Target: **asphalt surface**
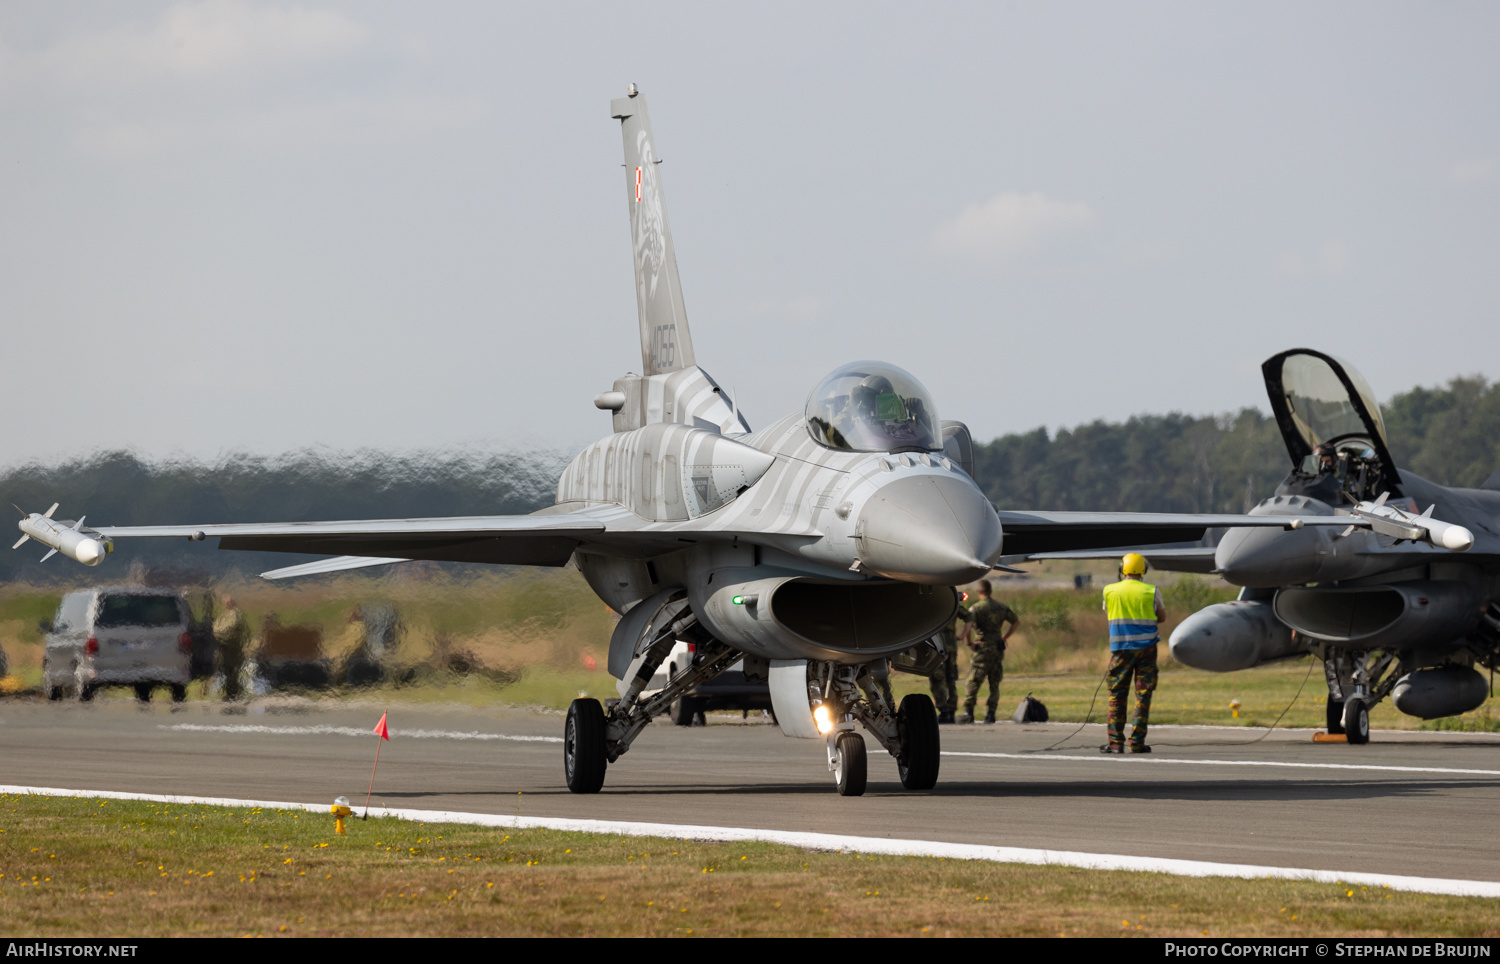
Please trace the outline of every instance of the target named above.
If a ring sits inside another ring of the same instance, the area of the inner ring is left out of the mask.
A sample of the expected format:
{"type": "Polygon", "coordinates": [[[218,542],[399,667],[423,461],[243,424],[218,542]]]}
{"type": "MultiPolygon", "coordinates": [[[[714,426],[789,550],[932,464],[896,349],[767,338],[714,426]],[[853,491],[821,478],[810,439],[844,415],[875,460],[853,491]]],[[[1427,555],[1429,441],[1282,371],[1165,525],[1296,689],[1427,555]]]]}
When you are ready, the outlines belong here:
{"type": "Polygon", "coordinates": [[[390,705],[272,698],[235,708],[199,703],[139,706],[122,694],[85,705],[28,698],[0,700],[0,784],[321,803],[341,794],[363,801],[377,742],[370,728],[388,708],[393,739],[382,747],[374,803],[379,806],[823,832],[1357,872],[1500,881],[1500,839],[1491,831],[1500,808],[1500,738],[1488,735],[1376,732],[1366,747],[1310,743],[1311,730],[1276,732],[1260,743],[1242,745],[1263,730],[1154,727],[1152,756],[1101,757],[1102,727],[1090,726],[1059,750],[1042,751],[1077,729],[1074,724],[944,726],[942,774],[936,791],[915,794],[900,787],[895,762],[870,738],[870,785],[863,798],[837,796],[821,743],[791,740],[767,722],[712,717],[708,727],[678,728],[657,720],[610,770],[602,794],[573,796],[562,783],[561,713],[423,704],[390,705]]]}

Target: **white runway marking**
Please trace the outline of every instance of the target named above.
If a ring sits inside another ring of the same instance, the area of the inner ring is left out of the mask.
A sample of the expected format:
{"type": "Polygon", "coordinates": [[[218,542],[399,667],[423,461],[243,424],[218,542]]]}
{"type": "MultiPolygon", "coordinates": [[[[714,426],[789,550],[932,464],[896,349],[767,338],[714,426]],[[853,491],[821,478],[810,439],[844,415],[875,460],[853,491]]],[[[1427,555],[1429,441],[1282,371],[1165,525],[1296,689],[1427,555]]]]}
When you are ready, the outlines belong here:
{"type": "MultiPolygon", "coordinates": [[[[1500,777],[1500,770],[1429,767],[1366,764],[1309,763],[1294,762],[1182,759],[1172,759],[1157,757],[1145,758],[1128,756],[1110,761],[1110,765],[1130,764],[1271,767],[1424,773],[1463,775],[1480,775],[1500,777]]],[[[1054,762],[1100,762],[1096,757],[1080,756],[1045,755],[1039,752],[1027,754],[989,752],[943,751],[942,756],[991,758],[1054,762]]]]}
{"type": "MultiPolygon", "coordinates": [[[[1434,878],[1238,864],[1127,855],[1101,854],[819,833],[657,823],[514,816],[462,812],[373,808],[374,816],[432,823],[457,823],[504,828],[538,828],[615,835],[722,841],[763,841],[807,849],[898,856],[918,856],[1108,870],[1163,873],[1191,877],[1273,878],[1359,885],[1447,895],[1500,898],[1500,882],[1434,878]]],[[[284,802],[0,785],[0,793],[26,795],[134,800],[159,803],[290,810],[328,814],[327,805],[284,802]]]]}
{"type": "MultiPolygon", "coordinates": [[[[348,727],[325,725],[297,726],[271,726],[251,724],[225,724],[219,725],[197,724],[161,724],[158,728],[177,731],[217,732],[283,735],[332,735],[366,737],[374,736],[373,728],[348,727]]],[[[389,731],[393,738],[412,739],[489,740],[524,742],[563,743],[562,737],[515,735],[421,729],[401,730],[390,726],[389,731]]]]}

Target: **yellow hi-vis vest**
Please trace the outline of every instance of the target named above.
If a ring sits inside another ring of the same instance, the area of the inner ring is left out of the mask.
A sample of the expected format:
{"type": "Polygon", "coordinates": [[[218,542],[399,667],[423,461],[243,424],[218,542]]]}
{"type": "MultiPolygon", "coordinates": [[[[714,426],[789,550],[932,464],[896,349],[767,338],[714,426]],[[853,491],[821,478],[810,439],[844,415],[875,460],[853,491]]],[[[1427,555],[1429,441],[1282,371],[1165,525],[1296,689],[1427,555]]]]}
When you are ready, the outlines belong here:
{"type": "Polygon", "coordinates": [[[1142,649],[1160,642],[1155,609],[1156,587],[1141,580],[1124,579],[1104,587],[1103,594],[1109,625],[1111,651],[1142,649]]]}

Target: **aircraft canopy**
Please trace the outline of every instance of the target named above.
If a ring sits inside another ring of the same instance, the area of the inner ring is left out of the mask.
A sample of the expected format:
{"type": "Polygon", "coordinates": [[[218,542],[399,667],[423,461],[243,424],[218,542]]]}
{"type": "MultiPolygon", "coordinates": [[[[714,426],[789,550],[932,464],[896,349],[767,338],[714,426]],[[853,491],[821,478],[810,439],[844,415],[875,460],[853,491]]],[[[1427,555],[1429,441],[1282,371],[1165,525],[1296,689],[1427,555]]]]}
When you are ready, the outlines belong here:
{"type": "Polygon", "coordinates": [[[846,364],[822,379],[810,395],[805,410],[807,430],[818,443],[837,450],[867,452],[930,451],[942,449],[941,425],[927,390],[916,378],[900,368],[882,362],[866,361],[846,364]]]}
{"type": "Polygon", "coordinates": [[[1271,406],[1296,469],[1312,476],[1322,471],[1315,450],[1326,443],[1348,458],[1367,465],[1376,474],[1366,482],[1395,490],[1400,482],[1387,450],[1385,430],[1377,401],[1365,378],[1349,364],[1332,356],[1307,349],[1294,349],[1269,358],[1262,367],[1271,406]]]}

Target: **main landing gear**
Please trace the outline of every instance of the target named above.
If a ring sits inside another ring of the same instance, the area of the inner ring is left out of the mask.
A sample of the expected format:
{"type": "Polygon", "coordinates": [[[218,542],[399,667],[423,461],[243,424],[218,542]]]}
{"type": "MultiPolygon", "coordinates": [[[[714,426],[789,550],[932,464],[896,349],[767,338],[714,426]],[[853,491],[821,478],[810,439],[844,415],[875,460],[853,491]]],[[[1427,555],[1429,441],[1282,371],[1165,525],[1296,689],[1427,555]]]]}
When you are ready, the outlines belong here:
{"type": "Polygon", "coordinates": [[[666,713],[699,683],[716,678],[743,655],[709,636],[698,627],[696,617],[683,606],[667,606],[647,627],[624,677],[628,682],[621,698],[608,700],[605,705],[592,698],[575,699],[568,710],[564,738],[564,768],[567,787],[574,793],[597,793],[602,788],[608,764],[618,759],[653,718],[666,713]],[[671,678],[666,686],[643,701],[640,696],[679,638],[695,643],[691,665],[671,678]]]}

